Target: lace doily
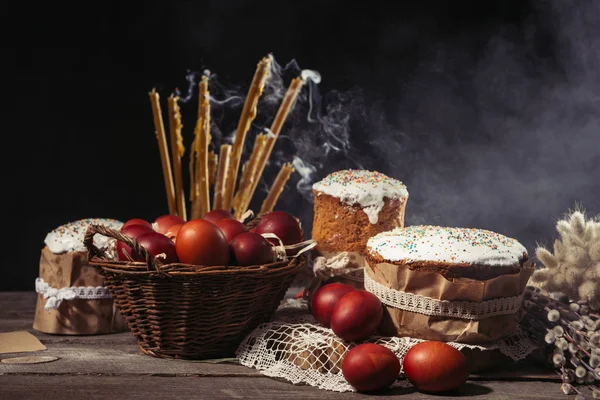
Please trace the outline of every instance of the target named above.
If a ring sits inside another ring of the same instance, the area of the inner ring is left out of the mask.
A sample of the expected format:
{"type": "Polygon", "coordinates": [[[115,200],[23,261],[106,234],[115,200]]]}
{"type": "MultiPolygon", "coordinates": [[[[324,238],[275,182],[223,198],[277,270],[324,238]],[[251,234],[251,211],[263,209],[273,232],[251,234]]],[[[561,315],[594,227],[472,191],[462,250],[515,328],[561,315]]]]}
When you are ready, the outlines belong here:
{"type": "Polygon", "coordinates": [[[365,271],[364,276],[364,285],[366,290],[374,294],[385,304],[399,309],[431,316],[441,316],[473,320],[477,320],[491,317],[499,315],[513,314],[519,311],[522,301],[522,295],[495,299],[481,302],[453,301],[435,299],[398,290],[387,287],[372,279],[369,273],[365,271]]]}
{"type": "Polygon", "coordinates": [[[58,308],[64,300],[83,299],[95,300],[96,299],[107,299],[111,298],[111,294],[107,288],[100,286],[95,287],[91,286],[83,287],[72,287],[56,289],[52,287],[41,278],[38,277],[35,282],[35,288],[37,293],[42,295],[47,300],[44,309],[49,312],[53,309],[58,309],[58,308]]]}
{"type": "MultiPolygon", "coordinates": [[[[295,384],[306,384],[322,389],[339,392],[352,392],[356,390],[346,382],[341,371],[341,361],[346,353],[354,344],[340,339],[329,329],[319,325],[309,312],[305,301],[300,299],[290,299],[279,308],[272,321],[261,325],[245,338],[237,350],[237,358],[242,365],[257,369],[264,375],[275,378],[282,378],[295,384]]],[[[511,336],[501,341],[486,345],[470,345],[450,342],[448,344],[460,350],[465,348],[483,350],[496,350],[516,361],[524,358],[532,352],[536,347],[520,329],[511,336]]],[[[380,344],[390,349],[402,360],[407,351],[414,345],[424,340],[404,337],[372,337],[368,342],[380,344]]],[[[410,387],[410,383],[404,379],[399,379],[392,387],[410,387]]]]}

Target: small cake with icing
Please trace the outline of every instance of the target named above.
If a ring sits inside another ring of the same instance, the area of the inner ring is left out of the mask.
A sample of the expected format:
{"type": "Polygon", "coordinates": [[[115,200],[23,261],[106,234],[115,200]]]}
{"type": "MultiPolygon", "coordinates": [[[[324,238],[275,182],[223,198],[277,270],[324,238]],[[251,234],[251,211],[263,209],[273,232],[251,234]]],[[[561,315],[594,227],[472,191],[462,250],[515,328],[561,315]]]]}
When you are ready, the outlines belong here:
{"type": "Polygon", "coordinates": [[[313,185],[314,207],[312,238],[317,241],[315,268],[335,269],[339,270],[360,268],[364,266],[364,250],[368,239],[376,234],[404,225],[404,216],[408,193],[405,185],[400,181],[375,171],[349,169],[332,173],[313,185]]]}
{"type": "MultiPolygon", "coordinates": [[[[123,331],[127,329],[126,322],[115,307],[108,291],[103,285],[103,279],[94,267],[88,264],[87,251],[83,242],[85,234],[90,224],[101,225],[118,231],[124,224],[117,220],[105,218],[89,218],[71,222],[58,227],[46,235],[41,253],[39,268],[39,276],[36,281],[36,289],[38,296],[33,328],[41,332],[57,334],[97,334],[123,331]]],[[[97,234],[93,239],[95,246],[114,254],[115,239],[97,234]]]]}
{"type": "MultiPolygon", "coordinates": [[[[84,237],[88,227],[92,224],[98,225],[102,225],[115,230],[119,230],[123,226],[123,222],[114,219],[106,218],[90,218],[79,220],[62,225],[54,229],[46,235],[44,242],[49,251],[55,254],[60,254],[72,252],[87,252],[83,243],[84,237]]],[[[98,248],[105,249],[109,247],[109,243],[114,242],[114,239],[100,235],[95,235],[93,239],[95,244],[98,248]]]]}
{"type": "Polygon", "coordinates": [[[525,247],[517,240],[489,230],[425,225],[415,225],[380,233],[369,239],[366,246],[366,266],[364,270],[364,287],[379,298],[384,305],[384,313],[379,333],[388,336],[406,336],[428,340],[449,341],[474,344],[494,341],[508,336],[514,333],[523,314],[521,308],[523,293],[534,268],[525,247]]]}
{"type": "Polygon", "coordinates": [[[381,262],[406,265],[412,271],[422,271],[437,272],[449,280],[464,278],[478,280],[487,280],[501,275],[517,273],[528,259],[528,253],[524,246],[516,240],[494,232],[482,229],[461,228],[421,225],[416,225],[381,233],[369,239],[367,246],[367,256],[372,265],[381,262]]]}

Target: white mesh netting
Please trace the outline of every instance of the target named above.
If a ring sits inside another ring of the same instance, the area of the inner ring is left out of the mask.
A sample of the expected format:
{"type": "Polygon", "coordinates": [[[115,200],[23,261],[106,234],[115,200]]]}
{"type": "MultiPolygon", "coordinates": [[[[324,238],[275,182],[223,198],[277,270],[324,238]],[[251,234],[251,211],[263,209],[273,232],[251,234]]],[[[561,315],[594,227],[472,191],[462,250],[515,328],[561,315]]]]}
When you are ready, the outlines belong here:
{"type": "MultiPolygon", "coordinates": [[[[242,365],[256,369],[266,376],[284,379],[295,384],[306,384],[322,389],[339,392],[350,392],[356,390],[346,382],[341,371],[341,361],[346,353],[355,344],[341,340],[330,329],[320,326],[309,312],[305,300],[289,299],[284,302],[273,317],[272,321],[261,325],[245,338],[237,350],[237,358],[242,365]]],[[[516,361],[524,358],[534,350],[535,346],[520,330],[502,341],[483,346],[454,343],[448,343],[459,350],[465,348],[483,350],[497,350],[516,361]]],[[[402,337],[372,337],[367,342],[381,344],[394,352],[401,361],[410,347],[424,340],[402,337]]],[[[411,384],[404,379],[399,379],[392,387],[407,387],[411,384]]]]}

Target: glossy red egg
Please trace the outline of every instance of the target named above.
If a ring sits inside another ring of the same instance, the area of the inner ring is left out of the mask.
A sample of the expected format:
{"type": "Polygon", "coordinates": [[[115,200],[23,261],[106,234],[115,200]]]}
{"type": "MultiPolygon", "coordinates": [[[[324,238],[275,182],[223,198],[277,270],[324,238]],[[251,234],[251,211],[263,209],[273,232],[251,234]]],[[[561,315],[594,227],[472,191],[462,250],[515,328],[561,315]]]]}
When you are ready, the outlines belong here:
{"type": "MultiPolygon", "coordinates": [[[[124,226],[120,229],[120,232],[134,239],[136,239],[141,235],[148,232],[153,232],[151,225],[137,224],[132,225],[124,226]]],[[[116,246],[117,258],[121,261],[145,261],[136,255],[132,255],[131,247],[121,241],[117,241],[116,246]]]]}
{"type": "Polygon", "coordinates": [[[215,209],[217,210],[212,210],[206,213],[202,218],[203,219],[207,221],[214,223],[223,219],[235,219],[233,215],[229,211],[220,209],[215,209]]]}
{"type": "MultiPolygon", "coordinates": [[[[299,220],[289,213],[282,211],[273,211],[262,216],[255,228],[255,232],[261,234],[266,233],[270,233],[274,234],[282,241],[284,245],[292,245],[303,241],[303,232],[299,220]]],[[[270,243],[276,246],[281,244],[275,239],[268,239],[270,243]]],[[[294,255],[298,250],[288,250],[287,255],[294,255]]]]}
{"type": "Polygon", "coordinates": [[[383,314],[383,309],[381,301],[373,294],[365,290],[355,290],[346,294],[339,299],[332,310],[330,321],[331,328],[336,335],[345,340],[350,341],[357,341],[365,339],[375,333],[381,322],[383,314]]]}
{"type": "Polygon", "coordinates": [[[231,241],[230,245],[231,251],[232,265],[246,266],[272,263],[274,260],[273,248],[267,240],[259,234],[252,232],[245,232],[238,235],[231,241]]]}
{"type": "Polygon", "coordinates": [[[121,228],[122,229],[131,225],[142,225],[147,227],[151,229],[153,228],[151,223],[148,221],[144,219],[138,218],[133,218],[126,221],[121,228]]]}
{"type": "Polygon", "coordinates": [[[400,371],[400,362],[398,358],[390,349],[378,344],[366,343],[354,347],[348,351],[342,362],[342,372],[346,381],[358,391],[365,392],[380,390],[388,387],[395,382],[399,375],[400,371]]]}
{"type": "Polygon", "coordinates": [[[215,225],[222,231],[226,238],[228,243],[229,243],[238,235],[245,232],[248,232],[248,228],[242,223],[237,220],[233,219],[223,219],[216,222],[215,225]]]}
{"type": "Polygon", "coordinates": [[[166,236],[171,239],[175,244],[176,242],[177,235],[183,224],[175,224],[170,226],[164,234],[166,236]]]}
{"type": "Polygon", "coordinates": [[[176,249],[180,262],[188,264],[208,266],[228,265],[230,255],[226,237],[216,225],[208,221],[201,219],[195,219],[187,222],[179,229],[176,242],[176,249]]]}
{"type": "Polygon", "coordinates": [[[163,234],[158,232],[153,231],[144,233],[137,238],[138,244],[145,248],[148,253],[154,258],[158,260],[163,264],[177,263],[179,260],[176,251],[175,243],[163,234]]]}
{"type": "Polygon", "coordinates": [[[332,312],[334,307],[341,298],[346,294],[357,289],[349,285],[337,282],[327,284],[318,289],[312,296],[310,304],[310,309],[311,313],[320,324],[328,328],[330,327],[330,321],[332,312]]]}
{"type": "Polygon", "coordinates": [[[418,389],[425,392],[443,392],[456,389],[466,382],[469,375],[469,371],[466,356],[455,348],[445,343],[436,341],[427,341],[415,345],[409,349],[403,360],[403,370],[408,380],[418,389]]]}
{"type": "Polygon", "coordinates": [[[164,234],[168,231],[171,226],[178,224],[184,224],[186,221],[182,218],[178,216],[174,215],[162,215],[156,219],[152,225],[155,231],[164,234]]]}

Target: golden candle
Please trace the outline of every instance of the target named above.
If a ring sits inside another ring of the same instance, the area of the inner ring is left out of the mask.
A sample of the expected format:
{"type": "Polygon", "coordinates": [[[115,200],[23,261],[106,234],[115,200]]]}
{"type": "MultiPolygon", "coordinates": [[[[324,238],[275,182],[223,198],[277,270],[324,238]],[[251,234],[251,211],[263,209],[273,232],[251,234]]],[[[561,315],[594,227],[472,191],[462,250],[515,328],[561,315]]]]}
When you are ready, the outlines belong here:
{"type": "Polygon", "coordinates": [[[260,178],[264,172],[265,167],[274,147],[275,143],[283,125],[297,98],[303,86],[304,82],[300,76],[292,80],[285,95],[274,120],[271,126],[271,134],[267,137],[263,152],[257,164],[255,171],[255,176],[253,179],[253,184],[246,195],[251,199],[254,195],[260,178]]]}
{"type": "Polygon", "coordinates": [[[244,142],[252,122],[256,116],[257,112],[257,105],[259,98],[263,92],[265,83],[269,75],[272,61],[270,57],[265,57],[258,63],[256,71],[249,89],[239,121],[231,153],[230,165],[228,171],[228,177],[226,181],[226,187],[223,196],[222,208],[230,211],[237,179],[244,142]]]}
{"type": "Polygon", "coordinates": [[[196,152],[197,156],[195,166],[194,176],[197,193],[192,204],[192,219],[200,218],[210,210],[209,183],[209,172],[208,149],[211,138],[210,133],[210,94],[208,90],[208,78],[205,74],[202,78],[199,88],[199,113],[195,131],[195,136],[196,152]]]}
{"type": "Polygon", "coordinates": [[[226,185],[226,181],[228,177],[228,172],[230,160],[231,152],[231,145],[227,144],[223,144],[220,148],[220,151],[218,159],[218,165],[216,179],[214,187],[213,209],[223,209],[223,199],[222,195],[226,185]]]}
{"type": "Polygon", "coordinates": [[[254,180],[256,176],[256,169],[260,158],[264,150],[267,135],[263,134],[256,135],[256,137],[252,152],[243,169],[238,190],[233,201],[234,217],[239,220],[248,208],[251,198],[249,197],[249,193],[254,184],[254,180]]]}
{"type": "Polygon", "coordinates": [[[155,133],[157,138],[161,161],[169,211],[169,214],[176,214],[177,210],[175,196],[175,190],[169,156],[166,136],[160,104],[159,96],[154,87],[149,94],[154,119],[155,133]]]}
{"type": "Polygon", "coordinates": [[[269,212],[273,211],[278,199],[291,175],[295,171],[291,163],[286,163],[282,165],[280,170],[271,187],[267,196],[263,202],[259,215],[263,215],[269,212]]]}
{"type": "Polygon", "coordinates": [[[178,98],[172,95],[168,99],[168,107],[169,119],[170,137],[171,155],[173,163],[173,169],[175,180],[175,193],[177,212],[178,216],[187,221],[186,201],[183,184],[181,159],[184,155],[185,149],[181,132],[182,130],[181,115],[180,108],[178,104],[178,98]]]}
{"type": "Polygon", "coordinates": [[[218,161],[218,154],[216,154],[212,149],[209,153],[208,163],[209,165],[209,185],[213,186],[215,184],[216,176],[218,161]]]}

